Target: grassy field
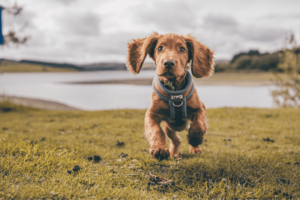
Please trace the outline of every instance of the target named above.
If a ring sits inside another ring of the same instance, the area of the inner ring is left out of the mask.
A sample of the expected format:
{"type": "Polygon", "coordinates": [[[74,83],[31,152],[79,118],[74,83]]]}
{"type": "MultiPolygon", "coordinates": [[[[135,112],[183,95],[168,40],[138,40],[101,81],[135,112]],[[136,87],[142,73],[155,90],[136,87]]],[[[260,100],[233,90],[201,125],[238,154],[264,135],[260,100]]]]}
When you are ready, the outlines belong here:
{"type": "Polygon", "coordinates": [[[224,198],[228,199],[239,198],[243,199],[250,198],[268,199],[275,198],[300,198],[300,109],[266,109],[230,108],[208,109],[208,116],[209,128],[202,146],[203,153],[199,155],[188,154],[188,146],[186,142],[186,132],[180,133],[182,140],[179,160],[171,159],[160,162],[150,158],[148,151],[149,145],[143,133],[143,121],[145,110],[118,110],[89,112],[85,111],[48,111],[19,106],[6,101],[0,103],[0,199],[68,198],[101,199],[171,199],[224,198]],[[150,179],[149,173],[172,180],[173,184],[160,185],[150,179]],[[97,160],[88,157],[98,155],[102,158],[97,160]]]}
{"type": "Polygon", "coordinates": [[[212,76],[204,78],[195,78],[196,82],[197,80],[214,81],[231,81],[229,80],[238,81],[269,81],[273,79],[274,77],[274,75],[270,72],[257,72],[251,71],[253,72],[242,71],[236,72],[224,72],[214,73],[212,76]]]}
{"type": "Polygon", "coordinates": [[[45,66],[39,65],[30,64],[13,62],[6,61],[2,61],[1,63],[0,61],[0,73],[7,72],[73,72],[78,70],[73,69],[63,68],[57,68],[45,66]]]}
{"type": "Polygon", "coordinates": [[[221,72],[215,73],[211,76],[202,78],[194,78],[194,81],[196,85],[236,85],[253,86],[268,85],[272,85],[274,84],[273,79],[274,81],[274,74],[270,72],[262,72],[248,71],[250,72],[244,71],[236,71],[234,72],[221,72]]]}

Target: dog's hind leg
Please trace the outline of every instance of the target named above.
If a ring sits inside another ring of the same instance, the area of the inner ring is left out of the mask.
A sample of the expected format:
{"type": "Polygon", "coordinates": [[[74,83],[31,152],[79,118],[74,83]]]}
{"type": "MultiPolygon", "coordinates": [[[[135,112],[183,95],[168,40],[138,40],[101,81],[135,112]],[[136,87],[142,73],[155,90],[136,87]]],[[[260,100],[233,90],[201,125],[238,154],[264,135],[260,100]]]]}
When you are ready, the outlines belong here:
{"type": "Polygon", "coordinates": [[[180,138],[177,134],[177,132],[169,129],[167,125],[167,122],[164,121],[163,124],[163,128],[165,133],[168,137],[170,142],[170,148],[169,146],[170,155],[171,157],[178,158],[178,153],[180,145],[180,138]]]}

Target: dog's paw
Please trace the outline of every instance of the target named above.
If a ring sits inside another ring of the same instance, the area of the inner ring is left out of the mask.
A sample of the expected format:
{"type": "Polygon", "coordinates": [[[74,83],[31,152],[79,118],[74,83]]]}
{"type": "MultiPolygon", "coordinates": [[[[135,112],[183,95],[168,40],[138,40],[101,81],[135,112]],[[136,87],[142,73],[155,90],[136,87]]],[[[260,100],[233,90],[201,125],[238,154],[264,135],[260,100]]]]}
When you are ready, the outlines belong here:
{"type": "Polygon", "coordinates": [[[165,146],[166,147],[162,146],[161,147],[157,146],[152,146],[150,149],[150,153],[152,158],[155,158],[160,161],[165,159],[166,161],[170,155],[168,148],[165,146]]]}
{"type": "Polygon", "coordinates": [[[172,154],[171,152],[170,157],[176,158],[176,159],[180,156],[176,153],[177,154],[172,154]]]}
{"type": "Polygon", "coordinates": [[[195,147],[194,147],[190,145],[189,148],[189,153],[196,154],[194,153],[198,153],[201,154],[202,152],[201,148],[199,146],[195,147]]]}
{"type": "Polygon", "coordinates": [[[196,145],[196,147],[201,144],[203,143],[204,139],[204,135],[200,136],[202,135],[198,135],[196,136],[188,136],[186,140],[189,145],[190,143],[190,145],[195,147],[196,145]]]}

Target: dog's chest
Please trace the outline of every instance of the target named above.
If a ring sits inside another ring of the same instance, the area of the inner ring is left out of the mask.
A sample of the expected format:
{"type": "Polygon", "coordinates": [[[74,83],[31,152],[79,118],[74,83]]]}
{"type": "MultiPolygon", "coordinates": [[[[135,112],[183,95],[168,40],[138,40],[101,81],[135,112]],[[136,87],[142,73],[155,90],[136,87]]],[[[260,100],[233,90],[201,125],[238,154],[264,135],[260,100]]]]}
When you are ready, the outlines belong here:
{"type": "Polygon", "coordinates": [[[174,131],[180,131],[184,130],[188,125],[189,127],[190,121],[189,116],[191,116],[191,112],[189,111],[192,109],[187,109],[187,118],[183,118],[182,111],[180,108],[175,108],[175,119],[170,119],[170,117],[167,117],[167,120],[166,120],[168,124],[170,129],[174,131]]]}

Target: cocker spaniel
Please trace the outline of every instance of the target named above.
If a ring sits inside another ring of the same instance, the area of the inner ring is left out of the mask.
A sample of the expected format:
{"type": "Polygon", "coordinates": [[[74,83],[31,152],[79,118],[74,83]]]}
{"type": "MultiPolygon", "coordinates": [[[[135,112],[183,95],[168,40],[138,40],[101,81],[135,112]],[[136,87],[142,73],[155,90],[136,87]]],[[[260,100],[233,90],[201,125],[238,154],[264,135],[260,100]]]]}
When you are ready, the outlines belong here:
{"type": "Polygon", "coordinates": [[[159,160],[168,159],[169,156],[177,158],[180,145],[180,138],[177,134],[177,131],[181,131],[185,129],[188,131],[187,140],[190,153],[201,153],[202,151],[199,145],[203,143],[205,133],[207,129],[206,114],[206,110],[205,106],[200,100],[193,82],[192,76],[199,78],[208,76],[214,73],[213,51],[190,35],[183,36],[171,33],[161,35],[154,33],[148,37],[139,39],[135,39],[128,43],[127,69],[136,75],[140,72],[147,54],[152,58],[156,66],[156,76],[153,81],[153,90],[151,94],[151,104],[146,113],[145,118],[145,132],[150,144],[150,156],[159,160]],[[166,144],[166,135],[170,141],[169,149],[166,144]],[[162,121],[163,129],[159,126],[162,121]],[[188,70],[190,66],[192,74],[188,70]]]}

